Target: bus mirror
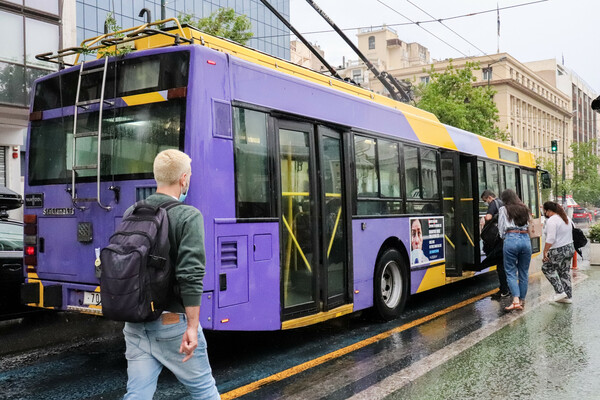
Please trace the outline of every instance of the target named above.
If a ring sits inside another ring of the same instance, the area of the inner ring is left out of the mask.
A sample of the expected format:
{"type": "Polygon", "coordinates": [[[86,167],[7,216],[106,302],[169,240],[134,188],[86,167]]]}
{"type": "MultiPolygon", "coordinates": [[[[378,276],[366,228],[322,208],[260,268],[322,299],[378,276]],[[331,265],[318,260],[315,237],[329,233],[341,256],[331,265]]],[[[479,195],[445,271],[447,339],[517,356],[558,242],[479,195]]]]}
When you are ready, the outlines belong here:
{"type": "Polygon", "coordinates": [[[544,189],[548,189],[552,188],[550,175],[548,171],[542,171],[541,174],[541,188],[544,189]]]}

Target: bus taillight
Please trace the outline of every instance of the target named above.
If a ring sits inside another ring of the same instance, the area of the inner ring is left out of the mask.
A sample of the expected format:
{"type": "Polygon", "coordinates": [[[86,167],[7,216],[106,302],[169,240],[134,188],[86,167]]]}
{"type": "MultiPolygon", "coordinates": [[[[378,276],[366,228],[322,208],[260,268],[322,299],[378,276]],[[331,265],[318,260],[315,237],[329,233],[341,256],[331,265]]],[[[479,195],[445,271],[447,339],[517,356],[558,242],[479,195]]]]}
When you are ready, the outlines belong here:
{"type": "Polygon", "coordinates": [[[34,272],[37,265],[37,215],[28,214],[24,216],[24,244],[25,242],[24,251],[24,263],[27,267],[27,271],[33,270],[34,272]]]}

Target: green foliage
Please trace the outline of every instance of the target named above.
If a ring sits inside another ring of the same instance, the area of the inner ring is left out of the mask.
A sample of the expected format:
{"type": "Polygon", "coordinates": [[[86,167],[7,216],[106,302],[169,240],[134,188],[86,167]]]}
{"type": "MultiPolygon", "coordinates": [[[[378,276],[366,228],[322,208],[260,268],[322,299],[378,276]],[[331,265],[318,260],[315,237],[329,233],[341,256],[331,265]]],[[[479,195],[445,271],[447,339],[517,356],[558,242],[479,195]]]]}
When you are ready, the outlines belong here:
{"type": "Polygon", "coordinates": [[[253,37],[253,33],[250,31],[251,25],[249,18],[245,15],[236,16],[235,11],[231,8],[220,8],[209,16],[205,18],[200,18],[196,23],[194,14],[179,14],[178,18],[181,23],[191,25],[208,34],[229,39],[244,45],[253,37]]]}
{"type": "MultiPolygon", "coordinates": [[[[107,48],[97,50],[98,54],[101,58],[111,56],[124,55],[129,53],[133,51],[133,44],[127,43],[126,44],[114,46],[111,51],[107,48]]],[[[107,28],[108,33],[114,32],[113,37],[118,38],[124,37],[124,33],[117,33],[123,28],[118,25],[116,20],[111,12],[109,12],[106,17],[105,21],[107,28]]],[[[84,45],[80,53],[85,55],[94,54],[96,50],[90,50],[84,45]]]]}
{"type": "Polygon", "coordinates": [[[591,226],[590,225],[589,232],[589,237],[592,242],[596,242],[596,243],[600,242],[600,223],[598,223],[591,226]]]}
{"type": "Polygon", "coordinates": [[[597,146],[596,140],[592,140],[586,143],[582,142],[572,143],[571,148],[573,156],[568,161],[573,164],[573,178],[571,183],[571,187],[574,199],[580,203],[597,204],[600,198],[600,176],[597,169],[600,165],[600,158],[594,153],[597,146]]]}
{"type": "Polygon", "coordinates": [[[508,136],[507,132],[495,126],[499,119],[498,110],[493,100],[493,96],[496,92],[491,87],[485,86],[472,87],[472,82],[476,81],[472,71],[480,69],[479,64],[467,62],[464,69],[456,69],[451,62],[443,73],[436,72],[432,66],[429,72],[430,80],[427,84],[422,83],[418,85],[415,92],[416,106],[420,108],[431,112],[436,115],[441,122],[465,130],[493,139],[506,140],[508,136]]]}

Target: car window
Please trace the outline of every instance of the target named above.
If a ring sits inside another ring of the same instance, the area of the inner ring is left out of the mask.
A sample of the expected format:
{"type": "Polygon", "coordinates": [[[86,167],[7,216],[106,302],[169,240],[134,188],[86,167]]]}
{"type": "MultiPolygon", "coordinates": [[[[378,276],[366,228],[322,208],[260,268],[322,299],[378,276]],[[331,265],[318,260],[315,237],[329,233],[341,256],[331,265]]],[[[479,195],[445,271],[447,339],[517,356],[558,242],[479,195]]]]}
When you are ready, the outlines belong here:
{"type": "Polygon", "coordinates": [[[18,224],[14,224],[0,221],[0,251],[23,251],[23,227],[18,224]]]}

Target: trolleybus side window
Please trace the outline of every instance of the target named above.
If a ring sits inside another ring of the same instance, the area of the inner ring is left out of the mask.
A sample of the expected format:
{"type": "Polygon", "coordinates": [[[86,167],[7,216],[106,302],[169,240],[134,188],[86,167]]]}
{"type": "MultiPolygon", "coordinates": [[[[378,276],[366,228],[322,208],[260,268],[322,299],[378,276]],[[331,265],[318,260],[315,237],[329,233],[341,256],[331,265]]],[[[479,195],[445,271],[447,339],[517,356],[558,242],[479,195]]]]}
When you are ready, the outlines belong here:
{"type": "MultiPolygon", "coordinates": [[[[477,191],[480,197],[482,193],[487,189],[486,171],[486,163],[482,160],[477,161],[478,169],[478,185],[479,190],[477,191]]],[[[487,211],[488,205],[479,197],[479,204],[479,212],[485,214],[487,211]]],[[[497,192],[496,194],[498,197],[499,195],[497,192]]]]}
{"type": "Polygon", "coordinates": [[[406,178],[407,208],[408,213],[440,213],[440,196],[438,184],[438,170],[437,151],[429,149],[421,149],[411,146],[404,146],[405,174],[406,178]]]}
{"type": "Polygon", "coordinates": [[[358,199],[356,212],[360,215],[385,215],[402,213],[400,176],[399,172],[400,168],[400,144],[380,139],[368,138],[356,135],[355,140],[355,156],[357,195],[358,199]]]}
{"type": "Polygon", "coordinates": [[[516,190],[514,191],[518,193],[516,176],[516,171],[514,167],[507,166],[505,169],[506,181],[506,188],[516,190]]]}
{"type": "Polygon", "coordinates": [[[490,162],[486,162],[486,170],[487,178],[486,180],[487,184],[487,188],[496,194],[496,196],[499,196],[499,177],[498,164],[490,162]]]}
{"type": "Polygon", "coordinates": [[[238,218],[273,217],[273,208],[271,190],[271,180],[269,176],[268,150],[267,139],[267,115],[261,112],[239,108],[234,108],[235,167],[236,185],[236,214],[238,218]]]}

